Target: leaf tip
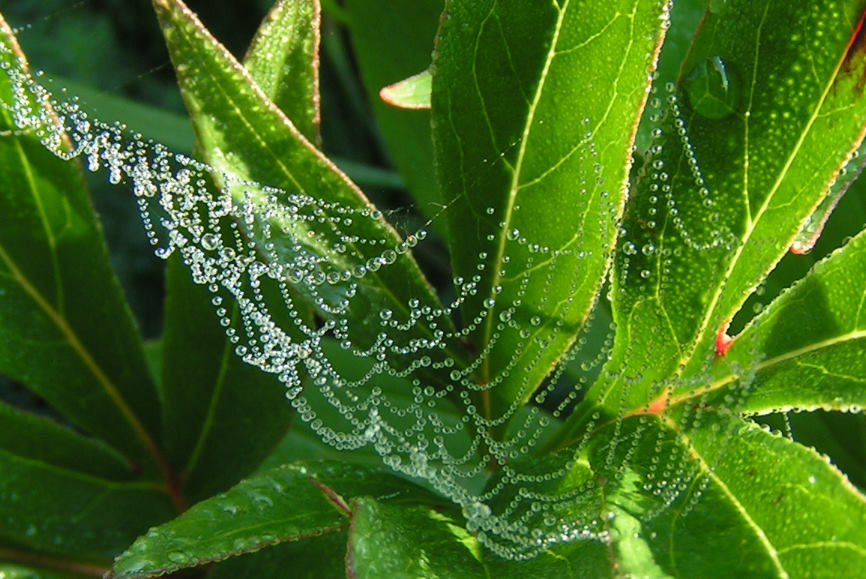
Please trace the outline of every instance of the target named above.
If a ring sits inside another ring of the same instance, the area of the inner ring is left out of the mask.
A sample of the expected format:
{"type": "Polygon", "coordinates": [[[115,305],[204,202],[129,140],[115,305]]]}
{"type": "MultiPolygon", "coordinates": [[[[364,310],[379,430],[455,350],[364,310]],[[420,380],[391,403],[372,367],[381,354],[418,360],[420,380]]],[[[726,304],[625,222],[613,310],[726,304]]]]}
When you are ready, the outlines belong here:
{"type": "Polygon", "coordinates": [[[400,108],[418,110],[431,109],[432,74],[429,68],[427,70],[382,88],[379,92],[379,97],[388,104],[400,108]]]}

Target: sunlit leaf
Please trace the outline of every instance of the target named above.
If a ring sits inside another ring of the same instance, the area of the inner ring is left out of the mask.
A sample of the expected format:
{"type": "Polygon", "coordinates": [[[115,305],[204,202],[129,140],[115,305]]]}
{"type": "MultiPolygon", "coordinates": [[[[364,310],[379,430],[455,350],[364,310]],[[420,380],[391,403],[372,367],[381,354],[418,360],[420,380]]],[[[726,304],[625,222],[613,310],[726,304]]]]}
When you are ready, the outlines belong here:
{"type": "Polygon", "coordinates": [[[447,9],[437,43],[432,94],[434,132],[439,177],[449,221],[451,257],[458,291],[467,293],[462,310],[475,350],[486,356],[473,381],[489,385],[492,402],[482,401],[484,414],[498,417],[515,399],[527,400],[573,340],[588,316],[607,268],[616,232],[615,220],[621,212],[634,132],[646,95],[648,78],[661,37],[664,1],[625,0],[605,3],[575,2],[539,6],[521,2],[451,3],[447,9]]]}

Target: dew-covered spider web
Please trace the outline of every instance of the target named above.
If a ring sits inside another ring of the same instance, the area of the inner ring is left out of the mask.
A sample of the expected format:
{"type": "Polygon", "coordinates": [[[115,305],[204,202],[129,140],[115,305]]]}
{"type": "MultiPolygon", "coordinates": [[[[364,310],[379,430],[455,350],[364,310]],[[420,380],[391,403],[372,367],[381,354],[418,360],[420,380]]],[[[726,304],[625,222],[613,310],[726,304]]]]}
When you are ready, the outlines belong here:
{"type": "MultiPolygon", "coordinates": [[[[524,295],[519,291],[503,303],[496,290],[472,316],[459,309],[476,291],[488,265],[487,254],[478,252],[478,276],[454,280],[454,297],[442,305],[432,289],[390,291],[406,277],[419,273],[410,256],[428,235],[424,228],[399,235],[374,206],[272,187],[215,168],[88,115],[74,100],[58,99],[43,88],[25,68],[4,57],[3,72],[12,82],[15,101],[2,104],[14,119],[16,135],[36,135],[47,149],[63,159],[79,159],[89,171],[106,171],[109,181],[132,189],[149,240],[159,258],[180,255],[195,282],[208,288],[215,311],[237,355],[249,364],[278,377],[299,417],[326,443],[339,450],[374,449],[384,465],[431,488],[461,507],[469,529],[489,548],[506,558],[527,558],[552,545],[577,540],[611,540],[616,518],[654,518],[679,501],[685,513],[696,504],[709,478],[653,417],[592,414],[568,448],[548,448],[551,431],[576,408],[595,377],[610,378],[618,370],[606,366],[615,334],[605,302],[612,290],[609,282],[573,344],[524,406],[519,400],[496,416],[483,413],[479,401],[501,383],[510,366],[481,384],[475,377],[506,328],[518,329],[520,353],[544,320],[533,316],[522,330],[514,319],[524,295]],[[495,313],[489,342],[479,352],[465,346],[466,340],[495,313]],[[634,497],[634,512],[610,506],[614,486],[621,495],[634,497]],[[600,439],[592,435],[603,428],[610,434],[600,439]]],[[[655,89],[650,99],[651,144],[642,172],[659,185],[644,217],[651,224],[658,204],[676,216],[676,202],[659,156],[664,127],[674,127],[690,152],[686,125],[672,87],[655,89]]],[[[500,278],[520,278],[529,267],[512,272],[508,256],[514,251],[528,252],[538,265],[564,259],[566,251],[579,269],[583,247],[556,249],[537,245],[517,232],[508,234],[500,278]]],[[[707,251],[730,248],[733,234],[720,227],[705,237],[674,218],[673,224],[691,247],[707,251]]],[[[577,187],[597,188],[598,146],[587,137],[578,150],[584,173],[577,187]]],[[[676,420],[683,437],[704,418],[699,395],[694,404],[666,419],[676,420]]],[[[704,184],[698,159],[692,154],[687,158],[694,186],[709,209],[714,195],[704,184]]],[[[627,242],[619,250],[626,263],[631,255],[651,255],[657,248],[627,242]]],[[[742,391],[727,402],[733,412],[752,383],[748,371],[742,371],[742,391]]],[[[647,406],[670,384],[659,382],[647,389],[647,406]]],[[[699,390],[703,379],[693,377],[676,387],[699,390]]],[[[622,380],[640,383],[642,376],[625,376],[622,380]]],[[[630,276],[627,263],[615,275],[630,276]]],[[[533,364],[515,355],[513,364],[533,364]]],[[[540,266],[533,275],[550,275],[540,266]]],[[[639,270],[639,278],[657,275],[639,270]]]]}

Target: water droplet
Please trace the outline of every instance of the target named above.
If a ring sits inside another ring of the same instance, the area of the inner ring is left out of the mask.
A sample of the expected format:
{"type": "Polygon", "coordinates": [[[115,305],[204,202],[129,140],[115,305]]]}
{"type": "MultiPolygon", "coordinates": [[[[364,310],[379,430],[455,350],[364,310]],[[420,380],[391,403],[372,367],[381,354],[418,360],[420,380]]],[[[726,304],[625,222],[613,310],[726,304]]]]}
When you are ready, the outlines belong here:
{"type": "Polygon", "coordinates": [[[714,56],[704,60],[695,67],[684,81],[684,86],[689,103],[694,111],[705,118],[714,119],[723,119],[737,112],[740,104],[742,87],[735,70],[719,56],[714,56]]]}
{"type": "Polygon", "coordinates": [[[206,250],[210,251],[215,250],[219,243],[219,239],[217,235],[212,233],[207,233],[202,236],[201,241],[202,247],[206,250]]]}

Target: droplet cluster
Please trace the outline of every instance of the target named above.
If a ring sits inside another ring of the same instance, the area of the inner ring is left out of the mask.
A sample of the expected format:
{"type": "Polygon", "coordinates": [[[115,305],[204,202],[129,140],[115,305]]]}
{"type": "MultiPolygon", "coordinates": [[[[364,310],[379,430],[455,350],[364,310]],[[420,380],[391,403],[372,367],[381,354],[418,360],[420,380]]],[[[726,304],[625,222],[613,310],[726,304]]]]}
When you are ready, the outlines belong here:
{"type": "MultiPolygon", "coordinates": [[[[80,159],[89,171],[105,170],[111,183],[125,183],[134,194],[149,241],[158,257],[180,256],[195,282],[209,288],[214,309],[236,354],[246,362],[278,377],[299,417],[326,443],[342,450],[372,447],[388,467],[424,483],[461,505],[470,530],[502,557],[527,558],[554,544],[579,539],[607,540],[613,513],[605,509],[604,488],[614,481],[623,485],[631,460],[641,447],[655,445],[653,464],[647,465],[641,490],[660,497],[660,509],[679,498],[694,476],[687,456],[670,456],[669,441],[647,420],[592,415],[576,447],[528,462],[557,421],[573,409],[609,357],[613,328],[597,306],[570,349],[526,407],[517,401],[498,416],[484,416],[478,400],[501,383],[515,364],[539,364],[518,355],[550,321],[538,315],[518,320],[526,282],[503,298],[498,285],[459,329],[453,325],[459,308],[477,292],[490,261],[486,251],[477,253],[478,275],[454,278],[454,298],[444,306],[428,294],[401,298],[387,295],[387,276],[411,269],[411,252],[427,237],[424,228],[398,238],[378,210],[368,205],[334,202],[257,183],[168,150],[163,146],[88,116],[74,100],[58,102],[23,69],[3,61],[3,71],[13,83],[14,102],[2,104],[13,116],[17,135],[33,135],[61,159],[80,159]],[[519,339],[512,360],[482,383],[475,377],[504,332],[515,330],[519,339]],[[469,354],[460,344],[486,323],[492,330],[484,350],[469,354]],[[618,430],[612,445],[602,449],[592,447],[590,434],[605,423],[618,430]],[[579,458],[588,453],[606,474],[603,478],[579,458]]],[[[579,243],[568,249],[543,247],[515,228],[507,229],[499,279],[518,279],[534,266],[585,255],[579,243]],[[520,271],[511,271],[510,259],[519,254],[520,271]]],[[[665,166],[651,152],[648,164],[657,193],[655,202],[676,211],[665,166]]],[[[588,140],[582,148],[586,182],[601,185],[596,145],[588,140]]],[[[683,237],[696,247],[714,247],[721,239],[698,240],[674,220],[683,237]]],[[[622,248],[624,253],[651,257],[657,249],[650,243],[622,248]]],[[[695,180],[702,179],[696,158],[689,158],[695,180]]],[[[698,424],[701,411],[694,411],[682,424],[698,424]]],[[[701,189],[707,205],[713,205],[711,192],[701,189]]],[[[678,116],[676,101],[669,101],[669,111],[678,116]]]]}

